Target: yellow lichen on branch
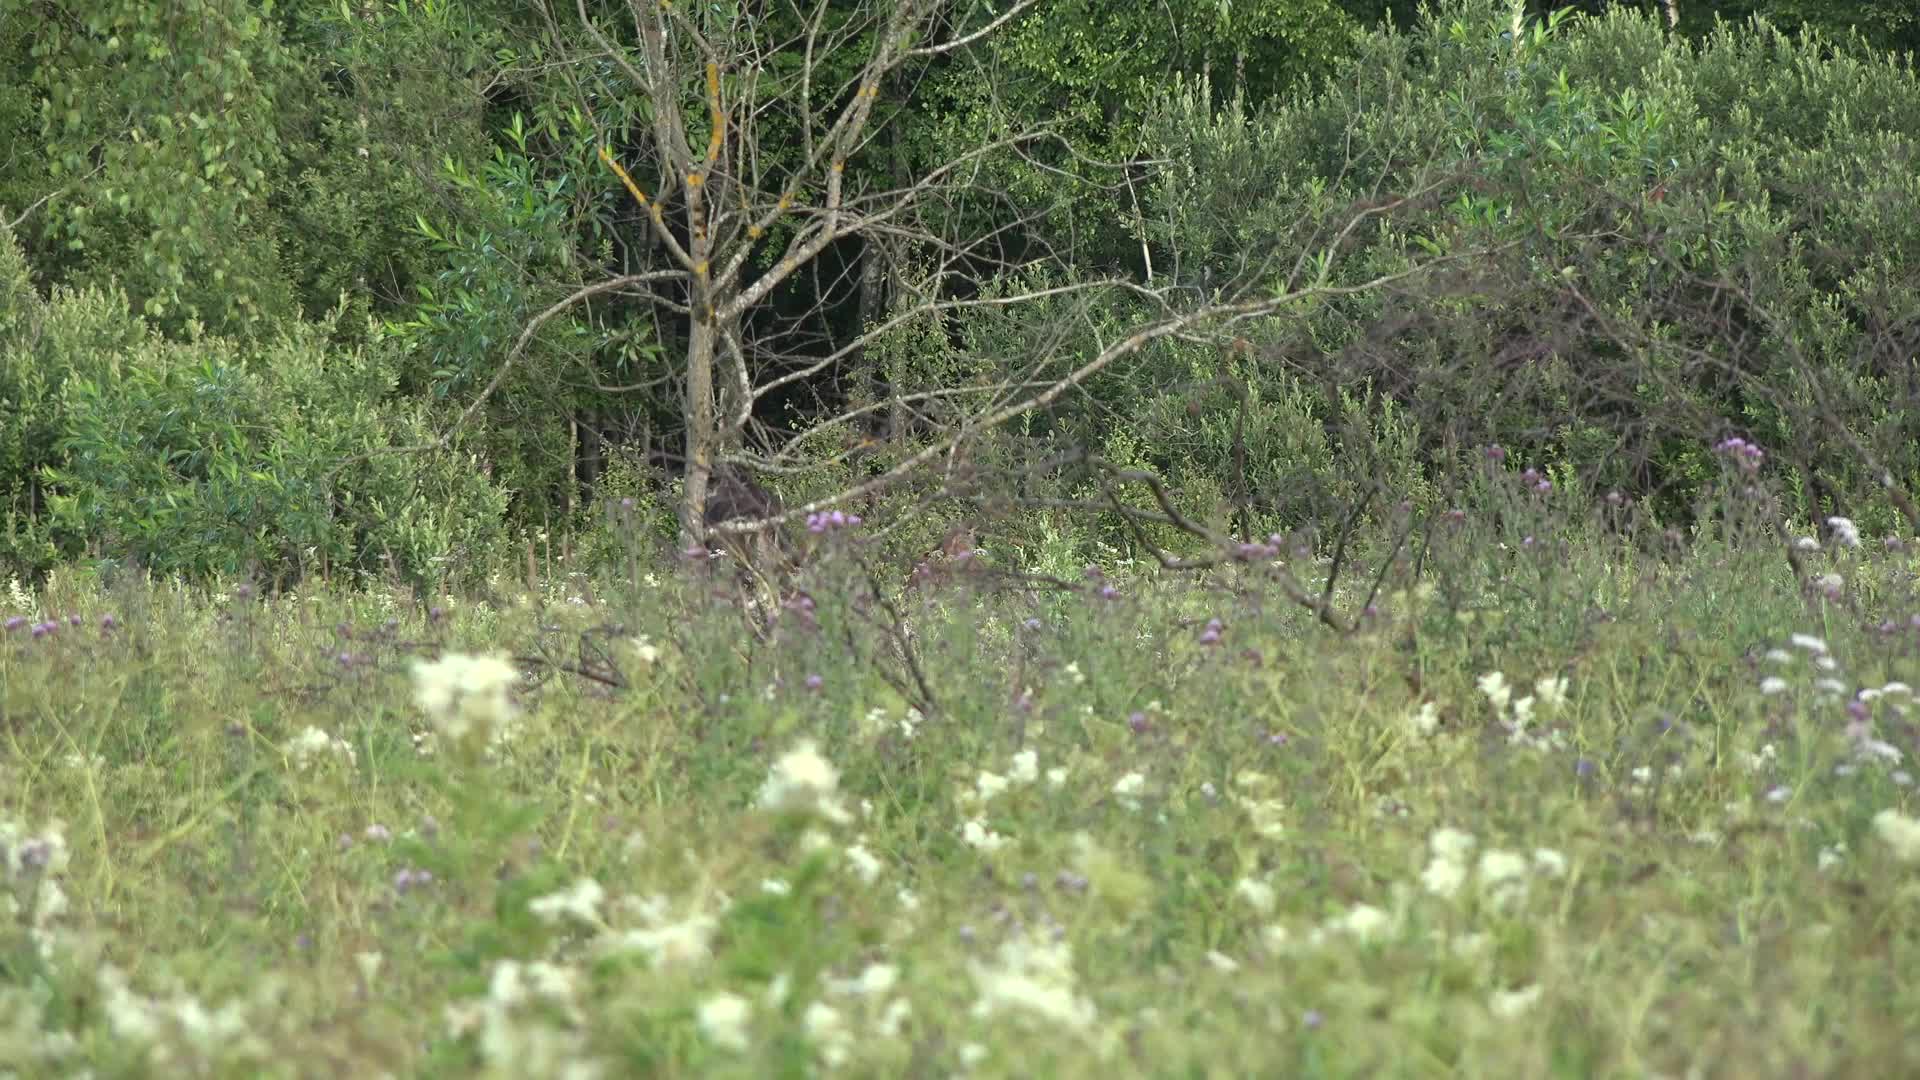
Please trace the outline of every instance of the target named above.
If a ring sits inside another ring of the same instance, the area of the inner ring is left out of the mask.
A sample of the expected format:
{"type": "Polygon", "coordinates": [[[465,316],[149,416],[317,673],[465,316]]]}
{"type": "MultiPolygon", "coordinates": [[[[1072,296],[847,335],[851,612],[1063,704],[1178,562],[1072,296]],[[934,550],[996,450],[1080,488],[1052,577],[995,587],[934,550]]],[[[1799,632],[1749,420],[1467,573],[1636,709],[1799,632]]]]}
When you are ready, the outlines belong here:
{"type": "Polygon", "coordinates": [[[721,152],[726,125],[726,117],[720,101],[720,88],[719,69],[717,63],[709,61],[706,71],[711,117],[711,131],[707,155],[708,164],[716,162],[721,152]]]}
{"type": "Polygon", "coordinates": [[[652,209],[657,216],[658,208],[651,206],[648,199],[628,173],[613,157],[608,149],[602,145],[598,152],[599,157],[619,178],[642,208],[652,209]]]}

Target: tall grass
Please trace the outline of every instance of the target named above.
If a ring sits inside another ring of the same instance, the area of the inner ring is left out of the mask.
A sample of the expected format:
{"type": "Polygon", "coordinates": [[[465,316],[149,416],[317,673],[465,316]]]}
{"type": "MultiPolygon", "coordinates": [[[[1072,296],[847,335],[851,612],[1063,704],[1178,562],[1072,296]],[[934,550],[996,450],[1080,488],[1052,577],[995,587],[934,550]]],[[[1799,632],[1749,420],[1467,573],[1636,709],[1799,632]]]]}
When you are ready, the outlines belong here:
{"type": "Polygon", "coordinates": [[[1778,537],[1721,506],[1700,530],[1672,536],[1598,493],[1561,492],[1499,464],[1477,511],[1435,514],[1410,545],[1362,545],[1333,591],[1359,628],[1336,636],[1271,586],[1279,563],[1311,583],[1326,553],[1287,551],[1189,576],[1098,570],[1076,588],[995,588],[992,567],[905,592],[879,572],[858,528],[835,533],[785,604],[748,622],[704,570],[499,585],[498,603],[389,592],[209,590],[63,570],[41,592],[0,594],[0,839],[10,900],[0,952],[0,1066],[25,1075],[939,1075],[1636,1076],[1905,1075],[1920,1067],[1916,989],[1912,691],[1920,633],[1915,556],[1904,542],[1825,529],[1791,570],[1778,537]]]}

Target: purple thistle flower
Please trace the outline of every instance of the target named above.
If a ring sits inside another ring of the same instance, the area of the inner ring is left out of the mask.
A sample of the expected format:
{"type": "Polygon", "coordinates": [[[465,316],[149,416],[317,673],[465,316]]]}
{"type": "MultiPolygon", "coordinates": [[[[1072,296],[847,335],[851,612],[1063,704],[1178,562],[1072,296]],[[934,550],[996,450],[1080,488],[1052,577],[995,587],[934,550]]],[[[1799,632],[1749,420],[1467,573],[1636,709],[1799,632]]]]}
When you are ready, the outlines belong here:
{"type": "Polygon", "coordinates": [[[109,613],[103,615],[100,620],[100,629],[104,632],[112,632],[118,625],[117,620],[113,614],[109,613]]]}
{"type": "Polygon", "coordinates": [[[1503,461],[1506,455],[1504,448],[1497,444],[1491,444],[1486,447],[1485,451],[1485,455],[1488,461],[1497,462],[1503,461]]]}
{"type": "Polygon", "coordinates": [[[810,691],[817,691],[821,690],[824,684],[824,680],[822,676],[816,673],[807,675],[804,681],[805,687],[810,691]]]}
{"type": "Polygon", "coordinates": [[[1128,724],[1133,733],[1137,735],[1145,735],[1150,729],[1150,724],[1147,715],[1141,711],[1135,711],[1129,715],[1128,724]]]}
{"type": "Polygon", "coordinates": [[[24,616],[12,616],[5,620],[4,624],[0,624],[8,632],[16,631],[27,624],[29,620],[24,616]]]}
{"type": "Polygon", "coordinates": [[[46,621],[33,626],[31,633],[32,637],[37,639],[46,637],[55,632],[58,626],[58,622],[46,621]]]}

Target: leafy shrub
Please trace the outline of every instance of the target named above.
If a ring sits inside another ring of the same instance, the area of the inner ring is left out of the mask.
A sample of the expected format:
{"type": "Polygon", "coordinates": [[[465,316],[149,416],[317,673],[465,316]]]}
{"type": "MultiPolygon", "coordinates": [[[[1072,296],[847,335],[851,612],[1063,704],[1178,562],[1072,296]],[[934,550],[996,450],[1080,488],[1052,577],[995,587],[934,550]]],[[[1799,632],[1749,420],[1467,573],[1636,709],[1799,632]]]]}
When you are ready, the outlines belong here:
{"type": "MultiPolygon", "coordinates": [[[[425,406],[381,404],[391,389],[390,358],[375,352],[330,350],[331,321],[292,324],[277,337],[244,343],[213,337],[166,341],[131,312],[124,293],[60,291],[43,303],[15,272],[0,322],[9,332],[0,350],[0,396],[19,403],[24,423],[6,428],[0,480],[12,523],[4,556],[38,574],[57,556],[127,557],[163,573],[296,575],[322,567],[370,573],[388,569],[420,584],[474,572],[503,538],[504,493],[483,476],[476,460],[452,451],[386,453],[393,448],[429,444],[436,434],[425,406]]],[[[8,239],[0,249],[19,266],[19,251],[8,239]]]]}
{"type": "MultiPolygon", "coordinates": [[[[1704,443],[1735,432],[1763,443],[1812,518],[1843,512],[1886,478],[1920,483],[1920,426],[1903,373],[1920,331],[1920,169],[1920,84],[1910,63],[1826,49],[1816,37],[1796,41],[1762,23],[1720,29],[1697,45],[1669,36],[1654,18],[1629,12],[1516,27],[1508,4],[1474,0],[1440,8],[1411,33],[1375,33],[1319,93],[1266,109],[1214,108],[1204,85],[1174,90],[1154,132],[1166,161],[1146,218],[1160,248],[1205,264],[1241,290],[1269,289],[1305,249],[1304,281],[1322,270],[1311,257],[1327,251],[1324,283],[1356,291],[1307,301],[1245,334],[1260,365],[1301,372],[1312,415],[1331,417],[1358,387],[1385,395],[1417,424],[1420,457],[1449,462],[1447,447],[1504,443],[1534,463],[1566,463],[1591,484],[1661,496],[1659,505],[1683,513],[1707,479],[1704,443]],[[1373,209],[1343,244],[1327,244],[1359,206],[1373,209]]],[[[1351,427],[1329,430],[1336,458],[1370,453],[1371,437],[1351,427]]],[[[1142,439],[1160,445],[1171,431],[1164,410],[1142,439]]]]}

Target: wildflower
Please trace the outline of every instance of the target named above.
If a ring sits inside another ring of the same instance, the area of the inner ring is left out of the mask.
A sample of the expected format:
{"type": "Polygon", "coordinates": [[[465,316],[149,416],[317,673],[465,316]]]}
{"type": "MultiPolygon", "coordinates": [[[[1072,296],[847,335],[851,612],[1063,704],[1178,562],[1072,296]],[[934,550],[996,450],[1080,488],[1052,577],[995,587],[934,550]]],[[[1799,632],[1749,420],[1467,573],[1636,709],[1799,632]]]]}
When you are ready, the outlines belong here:
{"type": "Polygon", "coordinates": [[[506,734],[513,714],[506,688],[519,676],[508,660],[493,656],[473,656],[449,653],[437,661],[416,661],[413,670],[415,704],[431,718],[441,736],[457,741],[476,733],[493,741],[506,734]]]}
{"type": "Polygon", "coordinates": [[[1844,861],[1847,846],[1844,841],[1836,844],[1824,847],[1818,852],[1816,870],[1821,873],[1827,873],[1844,861]]]}
{"type": "Polygon", "coordinates": [[[1549,877],[1558,878],[1565,876],[1569,862],[1563,854],[1553,849],[1545,848],[1536,848],[1533,854],[1534,871],[1549,877]]]}
{"type": "Polygon", "coordinates": [[[1097,1016],[1091,1003],[1077,994],[1070,945],[1045,935],[1029,934],[1002,943],[993,966],[972,964],[972,973],[979,996],[972,1011],[980,1019],[1010,1013],[1024,1022],[1083,1030],[1091,1026],[1097,1016]]]}
{"type": "Polygon", "coordinates": [[[1362,903],[1356,905],[1342,917],[1336,928],[1347,933],[1362,942],[1371,942],[1381,939],[1392,927],[1392,917],[1378,907],[1362,903]]]}
{"type": "Polygon", "coordinates": [[[1514,1019],[1531,1010],[1539,1000],[1542,994],[1542,987],[1537,983],[1525,988],[1511,991],[1496,991],[1489,1000],[1489,1010],[1496,1017],[1502,1019],[1514,1019]]]}
{"type": "Polygon", "coordinates": [[[1764,695],[1772,696],[1783,692],[1789,687],[1786,680],[1777,676],[1769,676],[1762,679],[1759,685],[1760,692],[1764,695]]]}
{"type": "Polygon", "coordinates": [[[534,899],[529,905],[530,912],[542,922],[551,925],[570,919],[591,925],[599,923],[599,909],[605,898],[605,889],[592,877],[582,877],[567,889],[534,899]]]}
{"type": "Polygon", "coordinates": [[[661,650],[649,638],[643,635],[629,639],[629,644],[636,656],[643,664],[652,665],[660,660],[661,650]]]}
{"type": "Polygon", "coordinates": [[[1068,774],[1068,769],[1062,765],[1047,770],[1046,776],[1049,787],[1057,789],[1064,787],[1068,774]]]}
{"type": "Polygon", "coordinates": [[[962,830],[962,839],[964,843],[983,852],[990,853],[997,851],[1006,843],[1006,837],[994,832],[977,819],[973,819],[964,823],[962,830]]]}
{"type": "Polygon", "coordinates": [[[1070,662],[1062,671],[1074,685],[1080,685],[1085,683],[1086,677],[1077,662],[1070,662]]]}
{"type": "Polygon", "coordinates": [[[717,1046],[737,1052],[744,1052],[749,1046],[748,1024],[751,1018],[752,1005],[748,999],[732,993],[723,991],[708,998],[699,1005],[696,1015],[696,1024],[702,1036],[717,1046]]]}
{"type": "Polygon", "coordinates": [[[669,919],[666,900],[660,896],[628,904],[638,907],[643,926],[604,934],[597,941],[599,948],[608,953],[640,952],[646,954],[656,969],[689,968],[704,964],[711,956],[711,940],[717,927],[717,919],[711,914],[697,912],[677,922],[669,919]]]}
{"type": "Polygon", "coordinates": [[[1488,850],[1483,853],[1479,861],[1478,872],[1482,890],[1496,906],[1505,906],[1518,900],[1525,893],[1528,862],[1522,855],[1499,850],[1488,850]]]}
{"type": "Polygon", "coordinates": [[[1450,861],[1463,862],[1470,856],[1477,842],[1473,835],[1452,827],[1442,827],[1434,832],[1429,839],[1429,847],[1434,857],[1450,861]]]}
{"type": "Polygon", "coordinates": [[[1477,679],[1478,688],[1494,707],[1496,711],[1504,711],[1511,697],[1511,689],[1507,684],[1503,673],[1495,671],[1482,676],[1477,679]]]}
{"type": "Polygon", "coordinates": [[[341,759],[350,767],[357,761],[353,747],[344,740],[333,737],[317,727],[309,725],[299,734],[290,739],[282,748],[283,753],[292,763],[296,770],[304,771],[330,755],[341,759]]]}
{"type": "Polygon", "coordinates": [[[855,978],[847,980],[829,980],[829,988],[832,992],[843,995],[865,997],[880,997],[891,991],[898,983],[899,969],[893,965],[877,962],[869,965],[855,978]]]}
{"type": "Polygon", "coordinates": [[[1437,705],[1432,701],[1422,703],[1419,709],[1407,717],[1407,727],[1410,733],[1417,737],[1430,737],[1439,727],[1439,717],[1437,705]]]}
{"type": "Polygon", "coordinates": [[[1541,706],[1555,710],[1567,703],[1568,681],[1565,676],[1542,676],[1534,682],[1535,696],[1541,706]]]}
{"type": "Polygon", "coordinates": [[[1892,809],[1884,809],[1873,818],[1873,826],[1878,834],[1892,849],[1896,857],[1902,862],[1920,862],[1920,821],[1892,809]]]}
{"type": "Polygon", "coordinates": [[[1859,548],[1861,543],[1857,526],[1851,519],[1839,516],[1827,518],[1827,524],[1832,531],[1835,542],[1844,547],[1859,548]]]}
{"type": "Polygon", "coordinates": [[[823,1062],[831,1070],[842,1066],[851,1053],[852,1035],[839,1011],[826,1003],[817,1001],[810,1004],[803,1014],[802,1025],[808,1037],[818,1048],[823,1062]]]}
{"type": "Polygon", "coordinates": [[[1261,915],[1271,914],[1276,904],[1276,892],[1270,883],[1250,878],[1242,878],[1235,887],[1235,894],[1261,915]]]}
{"type": "Polygon", "coordinates": [[[1223,974],[1233,974],[1240,970],[1240,964],[1228,956],[1216,950],[1209,950],[1205,955],[1207,961],[1215,970],[1223,974]]]}
{"type": "Polygon", "coordinates": [[[860,842],[846,848],[847,859],[857,877],[865,884],[871,885],[877,880],[884,868],[882,861],[874,855],[860,842]]]}
{"type": "Polygon", "coordinates": [[[1038,778],[1037,753],[1032,750],[1024,750],[1013,755],[1009,776],[1009,781],[1020,784],[1034,783],[1038,778]]]}
{"type": "Polygon", "coordinates": [[[1421,874],[1422,883],[1431,894],[1444,898],[1451,898],[1456,895],[1467,879],[1467,868],[1464,862],[1435,856],[1421,874]]]}
{"type": "Polygon", "coordinates": [[[1121,804],[1131,810],[1137,811],[1140,807],[1140,797],[1145,790],[1146,779],[1140,772],[1129,772],[1118,780],[1112,788],[1113,793],[1121,804]]]}
{"type": "Polygon", "coordinates": [[[1828,647],[1822,638],[1807,634],[1797,632],[1790,635],[1789,641],[1794,646],[1813,654],[1824,654],[1828,652],[1828,647]]]}
{"type": "Polygon", "coordinates": [[[977,801],[983,803],[989,802],[1008,788],[1010,783],[1008,779],[983,769],[978,775],[974,796],[977,801]]]}
{"type": "Polygon", "coordinates": [[[760,791],[758,805],[769,812],[818,816],[832,823],[845,824],[851,817],[840,804],[837,793],[838,771],[818,751],[813,740],[802,740],[791,750],[776,761],[760,791]]]}

